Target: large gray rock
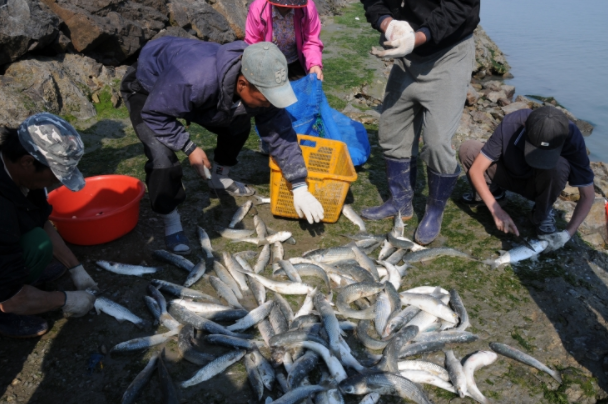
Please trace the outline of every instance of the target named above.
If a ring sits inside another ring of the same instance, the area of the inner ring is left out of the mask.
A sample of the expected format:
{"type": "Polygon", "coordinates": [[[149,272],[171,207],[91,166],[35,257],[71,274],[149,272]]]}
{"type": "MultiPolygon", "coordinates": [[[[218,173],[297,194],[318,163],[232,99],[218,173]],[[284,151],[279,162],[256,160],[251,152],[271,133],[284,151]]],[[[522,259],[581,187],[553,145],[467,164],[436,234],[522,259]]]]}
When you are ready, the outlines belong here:
{"type": "Polygon", "coordinates": [[[245,35],[245,27],[248,9],[246,0],[222,0],[220,1],[216,1],[212,6],[215,10],[226,18],[230,27],[238,39],[244,39],[245,35]]]}
{"type": "Polygon", "coordinates": [[[43,0],[50,8],[56,14],[63,20],[68,28],[71,41],[75,50],[90,56],[107,65],[117,65],[140,50],[146,42],[164,28],[168,20],[166,16],[154,8],[134,2],[121,0],[43,0]]]}
{"type": "Polygon", "coordinates": [[[4,6],[0,8],[0,66],[14,61],[28,52],[44,48],[53,42],[59,31],[60,20],[56,15],[51,12],[49,8],[38,0],[8,0],[4,6]]]}
{"type": "Polygon", "coordinates": [[[39,57],[22,60],[11,64],[7,69],[4,76],[0,76],[0,122],[9,126],[17,126],[28,116],[36,112],[46,111],[59,115],[72,117],[81,120],[89,119],[96,115],[96,111],[90,100],[90,94],[101,89],[107,85],[111,85],[124,74],[125,67],[115,68],[105,67],[91,58],[74,54],[67,54],[54,57],[39,57]]]}
{"type": "Polygon", "coordinates": [[[168,5],[171,25],[180,27],[186,30],[193,29],[196,33],[198,38],[207,41],[217,42],[222,44],[233,41],[237,38],[228,21],[225,17],[208,4],[197,0],[172,0],[168,5]]]}

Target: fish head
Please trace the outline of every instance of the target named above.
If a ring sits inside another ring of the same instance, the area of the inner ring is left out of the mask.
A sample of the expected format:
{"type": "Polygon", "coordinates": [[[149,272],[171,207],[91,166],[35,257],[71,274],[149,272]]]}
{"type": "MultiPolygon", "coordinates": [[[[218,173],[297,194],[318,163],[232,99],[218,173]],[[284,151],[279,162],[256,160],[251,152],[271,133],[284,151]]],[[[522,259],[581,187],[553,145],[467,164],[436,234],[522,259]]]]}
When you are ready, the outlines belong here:
{"type": "Polygon", "coordinates": [[[357,375],[350,378],[343,380],[338,386],[340,391],[344,394],[360,395],[365,394],[369,392],[369,388],[364,375],[357,375]]]}

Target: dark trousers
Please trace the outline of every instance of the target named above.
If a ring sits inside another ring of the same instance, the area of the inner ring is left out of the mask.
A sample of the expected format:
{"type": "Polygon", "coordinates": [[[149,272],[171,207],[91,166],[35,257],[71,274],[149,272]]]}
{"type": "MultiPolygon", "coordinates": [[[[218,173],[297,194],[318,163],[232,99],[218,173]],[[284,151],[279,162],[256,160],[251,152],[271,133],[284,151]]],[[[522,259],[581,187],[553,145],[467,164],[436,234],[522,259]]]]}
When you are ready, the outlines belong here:
{"type": "Polygon", "coordinates": [[[289,64],[288,65],[288,80],[291,81],[295,81],[307,76],[307,72],[306,71],[298,59],[296,61],[289,64]]]}
{"type": "MultiPolygon", "coordinates": [[[[185,200],[186,195],[181,181],[183,175],[182,168],[175,152],[159,141],[154,133],[143,120],[141,112],[149,95],[136,79],[137,64],[133,64],[127,71],[121,83],[120,90],[129,113],[131,121],[137,136],[144,146],[144,152],[148,160],[145,165],[146,182],[153,211],[160,214],[166,214],[172,211],[185,200]]],[[[218,164],[224,166],[235,166],[238,162],[237,157],[249,136],[250,128],[250,118],[245,114],[234,119],[229,127],[204,127],[209,131],[218,135],[216,147],[214,153],[214,161],[218,164]]]]}
{"type": "MultiPolygon", "coordinates": [[[[533,174],[528,178],[524,179],[512,177],[501,160],[491,164],[484,174],[485,181],[491,189],[498,187],[521,195],[536,203],[531,218],[532,224],[538,224],[547,217],[549,211],[566,185],[570,171],[570,166],[566,159],[560,157],[555,168],[550,170],[533,169],[533,174]]],[[[484,144],[476,140],[468,140],[463,142],[459,150],[460,161],[469,179],[468,172],[474,161],[479,154],[484,144]]]]}

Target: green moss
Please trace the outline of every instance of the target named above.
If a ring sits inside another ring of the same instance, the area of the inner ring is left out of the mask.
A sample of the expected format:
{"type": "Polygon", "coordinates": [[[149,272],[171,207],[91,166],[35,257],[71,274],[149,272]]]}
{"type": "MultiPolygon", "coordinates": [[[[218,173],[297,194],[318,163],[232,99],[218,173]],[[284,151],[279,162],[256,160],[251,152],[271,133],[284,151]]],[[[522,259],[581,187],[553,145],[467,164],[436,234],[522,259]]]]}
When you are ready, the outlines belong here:
{"type": "Polygon", "coordinates": [[[335,109],[339,111],[343,110],[346,107],[347,103],[345,100],[332,94],[326,94],[326,97],[330,106],[335,109]]]}
{"type": "Polygon", "coordinates": [[[520,335],[517,329],[511,333],[511,337],[519,343],[526,351],[531,352],[535,349],[534,348],[524,337],[520,335]]]}
{"type": "Polygon", "coordinates": [[[114,108],[111,101],[112,96],[110,87],[107,86],[99,92],[99,98],[100,102],[94,104],[97,114],[97,119],[125,119],[129,117],[129,114],[123,102],[121,102],[119,108],[114,108]]]}

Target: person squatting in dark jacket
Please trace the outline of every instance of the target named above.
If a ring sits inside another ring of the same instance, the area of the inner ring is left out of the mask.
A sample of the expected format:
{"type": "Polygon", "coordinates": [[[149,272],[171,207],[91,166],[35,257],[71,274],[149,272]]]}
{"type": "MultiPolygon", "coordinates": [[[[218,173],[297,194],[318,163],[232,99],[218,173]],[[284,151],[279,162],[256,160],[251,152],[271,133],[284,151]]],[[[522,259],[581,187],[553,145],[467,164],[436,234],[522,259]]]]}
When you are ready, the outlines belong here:
{"type": "Polygon", "coordinates": [[[323,207],[308,191],[306,183],[307,172],[295,132],[285,108],[297,101],[287,77],[287,61],[276,45],[265,41],[249,46],[242,40],[223,45],[191,39],[164,37],[147,43],[142,50],[137,63],[128,69],[121,83],[121,91],[137,136],[144,145],[144,151],[148,160],[145,165],[146,181],[153,211],[161,215],[165,224],[165,243],[170,251],[183,254],[190,253],[189,242],[183,231],[177,207],[186,198],[182,183],[182,169],[175,153],[182,150],[187,156],[191,165],[201,177],[207,179],[210,188],[235,196],[251,196],[255,191],[244,184],[232,180],[228,175],[249,135],[251,117],[255,117],[256,124],[262,138],[269,146],[270,155],[274,157],[286,180],[292,184],[295,210],[300,217],[306,217],[309,223],[318,222],[323,219],[323,207]],[[218,136],[212,168],[203,149],[194,143],[178,118],[196,123],[218,136]],[[205,167],[211,169],[211,179],[205,175],[205,167]]]}
{"type": "Polygon", "coordinates": [[[415,241],[424,245],[431,243],[439,234],[445,205],[455,185],[460,172],[452,144],[452,138],[458,128],[474,61],[474,43],[472,34],[479,22],[480,0],[362,0],[368,22],[383,34],[385,50],[371,50],[376,56],[394,58],[394,63],[386,87],[379,127],[379,143],[382,148],[385,159],[390,198],[380,206],[364,209],[361,214],[365,219],[376,220],[395,216],[400,213],[404,220],[413,217],[412,202],[416,181],[418,147],[421,134],[424,142],[420,155],[427,167],[429,190],[425,213],[415,233],[415,241]]]}
{"type": "Polygon", "coordinates": [[[18,338],[34,337],[44,334],[48,329],[47,321],[34,315],[62,308],[66,316],[84,316],[93,306],[96,297],[84,289],[97,289],[97,285],[65,243],[48,219],[52,208],[47,202],[45,188],[60,182],[73,192],[83,189],[85,183],[77,165],[84,152],[84,147],[79,135],[67,121],[48,113],[39,113],[28,118],[16,129],[0,127],[0,218],[0,335],[18,338]],[[56,280],[68,270],[78,291],[43,291],[36,287],[42,284],[56,280]]]}

